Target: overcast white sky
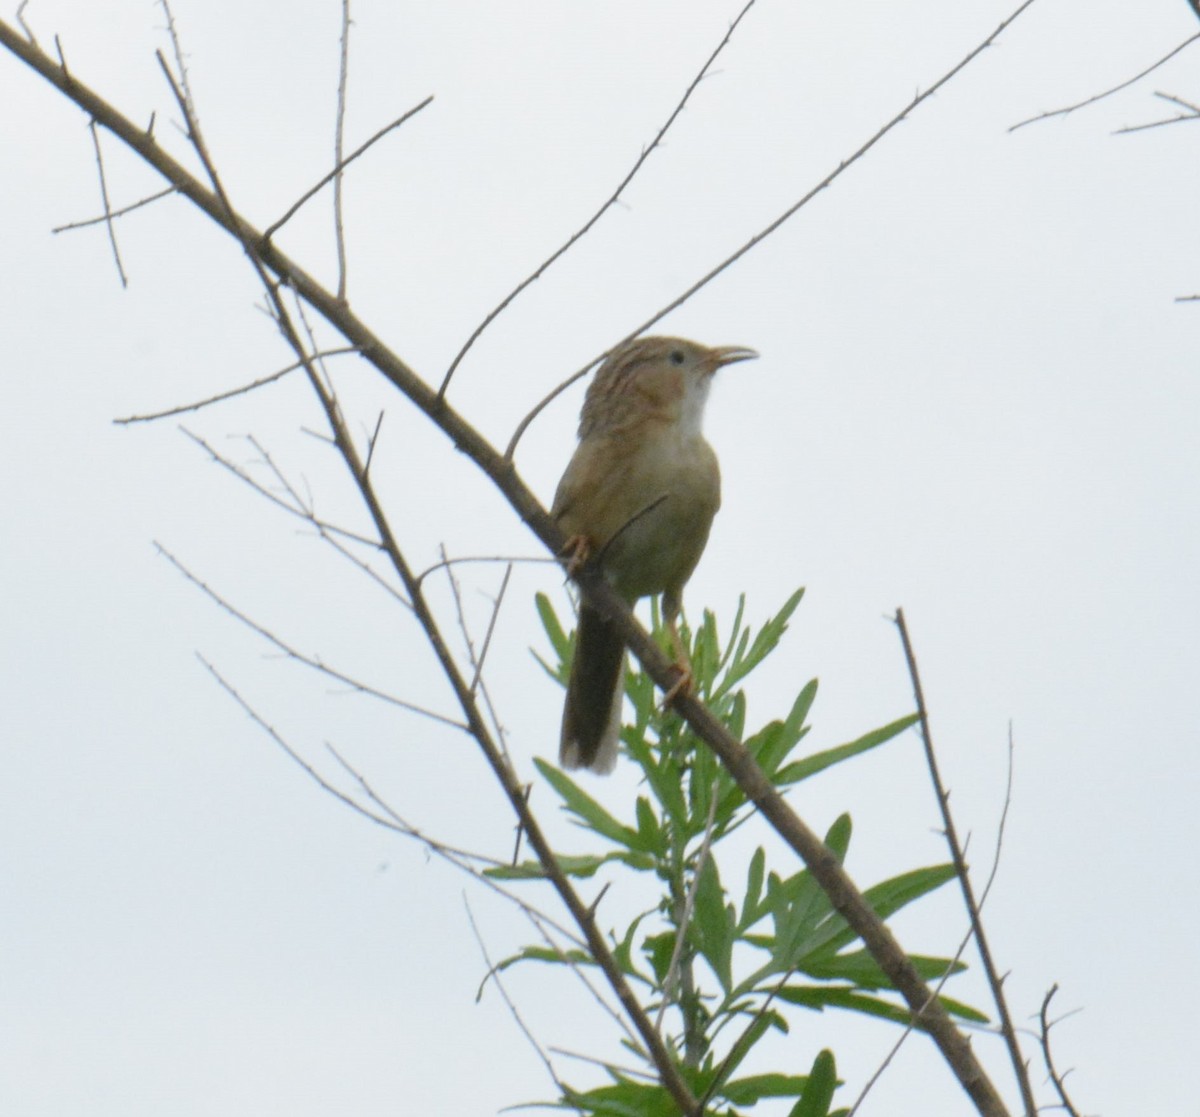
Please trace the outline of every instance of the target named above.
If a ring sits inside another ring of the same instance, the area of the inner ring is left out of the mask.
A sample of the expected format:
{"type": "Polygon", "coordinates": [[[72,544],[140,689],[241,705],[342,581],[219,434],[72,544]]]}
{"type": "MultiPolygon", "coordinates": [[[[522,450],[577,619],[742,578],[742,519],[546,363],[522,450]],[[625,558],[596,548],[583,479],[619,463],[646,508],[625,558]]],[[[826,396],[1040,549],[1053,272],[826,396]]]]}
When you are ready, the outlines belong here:
{"type": "MultiPolygon", "coordinates": [[[[1175,112],[1153,92],[1200,98],[1196,47],[1118,97],[1012,134],[1009,125],[1121,82],[1200,29],[1184,0],[1040,0],[984,56],[773,237],[667,319],[661,330],[762,352],[720,376],[706,427],[723,465],[725,503],[687,601],[729,619],[741,591],[758,623],[801,584],[808,589],[782,651],[750,685],[752,725],[781,713],[808,678],[821,678],[809,744],[835,745],[912,709],[891,611],[903,605],[918,650],[945,774],[977,865],[987,863],[1002,802],[1010,722],[1016,774],[1002,865],[987,917],[1017,1017],[1026,1022],[1058,982],[1058,1055],[1085,1113],[1185,1113],[1194,1109],[1194,1027],[1200,570],[1200,305],[1173,301],[1200,290],[1193,126],[1113,133],[1175,112]]],[[[488,1114],[553,1090],[493,989],[473,1000],[486,969],[464,911],[464,888],[493,958],[528,940],[529,929],[501,902],[326,796],[221,692],[194,654],[212,661],[295,747],[330,772],[324,741],[338,745],[406,817],[447,840],[505,857],[512,824],[469,740],[345,693],[275,656],[155,554],[157,540],[227,598],[304,651],[448,712],[447,693],[409,618],[347,565],[211,462],[171,421],[125,429],[111,419],[205,397],[289,364],[237,245],[175,198],[119,224],[129,290],[121,290],[101,228],[52,237],[51,228],[98,213],[99,191],[85,117],[10,55],[0,55],[0,319],[3,323],[5,524],[0,597],[0,1112],[25,1115],[488,1114]]],[[[608,197],[742,6],[735,0],[419,4],[356,0],[347,146],[432,93],[435,103],[359,162],[346,183],[351,299],[358,314],[432,382],[485,313],[608,197]]],[[[792,203],[995,27],[1012,1],[759,0],[659,152],[601,224],[488,331],[457,374],[451,400],[499,441],[545,391],[641,322],[792,203]]],[[[207,137],[239,209],[265,226],[329,167],[340,7],[332,0],[177,0],[175,8],[207,137]]],[[[387,409],[375,471],[415,566],[463,554],[540,553],[500,499],[404,401],[346,363],[338,387],[362,427],[387,409]]],[[[848,809],[857,823],[848,866],[861,884],[944,857],[914,735],[796,790],[794,805],[819,830],[848,809]]],[[[163,16],[148,0],[34,0],[24,14],[44,45],[57,33],[73,72],[184,151],[156,59],[163,16]]],[[[364,522],[331,453],[301,429],[321,422],[298,379],[187,418],[187,427],[254,469],[251,433],[330,516],[364,522]]],[[[560,695],[534,663],[536,590],[567,600],[553,567],[519,565],[495,634],[489,674],[520,770],[555,751],[560,695]]],[[[567,982],[514,972],[510,988],[543,1043],[615,1057],[612,1025],[567,982]]],[[[811,1015],[775,1048],[779,1064],[803,1072],[820,1046],[835,1047],[848,1103],[895,1038],[891,1028],[811,1015]]],[[[863,1114],[970,1111],[927,1044],[910,1042],[863,1114]]],[[[522,475],[548,500],[572,447],[580,386],[535,424],[517,456],[522,475]]],[[[289,226],[282,245],[316,276],[334,276],[327,196],[289,226]]],[[[897,923],[912,950],[952,953],[963,924],[949,893],[897,923]]],[[[158,189],[157,177],[106,139],[109,192],[118,206],[158,189]]],[[[462,575],[472,624],[483,625],[502,571],[483,565],[462,575]]],[[[594,786],[615,811],[633,802],[631,773],[594,786]]],[[[1011,1099],[1000,1045],[982,1036],[975,1043],[1011,1099]]],[[[561,1072],[583,1085],[593,1072],[566,1058],[561,1072]]],[[[579,840],[545,810],[564,849],[579,840]]]]}

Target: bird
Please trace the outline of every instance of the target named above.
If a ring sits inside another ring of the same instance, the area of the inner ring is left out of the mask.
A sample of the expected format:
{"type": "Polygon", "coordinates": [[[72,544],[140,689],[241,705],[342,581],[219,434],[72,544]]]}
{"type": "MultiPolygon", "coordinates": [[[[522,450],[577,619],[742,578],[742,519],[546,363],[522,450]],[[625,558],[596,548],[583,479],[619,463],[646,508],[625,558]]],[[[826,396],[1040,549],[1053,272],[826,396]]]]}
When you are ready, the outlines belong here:
{"type": "MultiPolygon", "coordinates": [[[[681,338],[652,336],[633,339],[614,348],[601,364],[585,396],[578,429],[578,444],[557,487],[550,514],[567,536],[568,574],[592,559],[613,587],[631,606],[641,597],[662,594],[662,612],[682,673],[670,696],[690,685],[690,668],[676,628],[684,589],[704,550],[720,503],[720,471],[715,453],[703,436],[702,419],[713,376],[723,366],[758,357],[754,350],[739,346],[709,347],[681,338]]],[[[617,761],[625,669],[625,642],[603,615],[582,599],[562,719],[559,759],[565,769],[586,768],[603,775],[612,771],[617,761]]]]}

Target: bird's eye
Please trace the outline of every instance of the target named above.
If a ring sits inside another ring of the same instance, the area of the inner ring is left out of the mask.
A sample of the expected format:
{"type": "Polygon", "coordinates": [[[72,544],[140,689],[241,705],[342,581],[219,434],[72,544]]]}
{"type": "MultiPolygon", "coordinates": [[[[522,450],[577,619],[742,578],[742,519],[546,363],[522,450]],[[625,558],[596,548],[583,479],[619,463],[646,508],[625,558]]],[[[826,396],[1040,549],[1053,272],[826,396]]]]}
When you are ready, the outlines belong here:
{"type": "Polygon", "coordinates": [[[670,352],[669,357],[670,362],[675,365],[682,365],[686,357],[681,349],[675,349],[670,352]]]}

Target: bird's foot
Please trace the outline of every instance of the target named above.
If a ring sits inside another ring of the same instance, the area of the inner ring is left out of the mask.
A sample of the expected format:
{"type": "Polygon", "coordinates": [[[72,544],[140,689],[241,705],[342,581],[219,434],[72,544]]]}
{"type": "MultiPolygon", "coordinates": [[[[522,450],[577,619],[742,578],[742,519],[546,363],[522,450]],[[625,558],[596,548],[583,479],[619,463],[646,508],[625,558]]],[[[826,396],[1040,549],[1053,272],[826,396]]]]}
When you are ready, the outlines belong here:
{"type": "Polygon", "coordinates": [[[590,558],[592,548],[590,541],[585,535],[577,534],[569,538],[560,555],[566,558],[566,572],[569,577],[574,577],[590,558]]]}
{"type": "Polygon", "coordinates": [[[679,696],[690,696],[693,692],[693,676],[690,666],[678,664],[673,665],[679,676],[664,694],[662,704],[664,709],[672,705],[679,696]]]}

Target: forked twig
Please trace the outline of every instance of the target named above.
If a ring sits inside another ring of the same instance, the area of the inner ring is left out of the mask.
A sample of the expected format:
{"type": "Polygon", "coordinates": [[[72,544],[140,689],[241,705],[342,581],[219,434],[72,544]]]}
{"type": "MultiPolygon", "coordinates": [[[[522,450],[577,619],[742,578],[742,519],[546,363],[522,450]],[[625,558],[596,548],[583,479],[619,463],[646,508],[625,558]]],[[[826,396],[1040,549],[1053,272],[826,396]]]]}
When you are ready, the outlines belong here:
{"type": "Polygon", "coordinates": [[[94,149],[104,210],[103,220],[105,224],[116,267],[122,287],[127,289],[128,283],[116,238],[111,207],[108,192],[102,153],[95,119],[92,119],[88,126],[94,149]]]}
{"type": "MultiPolygon", "coordinates": [[[[997,828],[996,839],[990,872],[979,899],[979,909],[981,914],[995,881],[1000,863],[1008,814],[1012,799],[1013,761],[1012,729],[1010,724],[1008,743],[1008,759],[1005,794],[1000,818],[997,828]]],[[[906,1025],[901,1035],[867,1081],[846,1116],[855,1117],[868,1095],[895,1058],[901,1048],[916,1027],[918,1017],[914,1016],[906,1025]]],[[[969,924],[967,931],[941,977],[933,988],[932,993],[939,996],[974,935],[974,928],[969,924]]]]}
{"type": "Polygon", "coordinates": [[[501,978],[499,969],[491,958],[476,921],[467,896],[463,894],[463,902],[471,929],[487,967],[487,972],[476,996],[477,1004],[482,996],[483,986],[490,980],[497,989],[515,1023],[539,1057],[552,1081],[564,1097],[570,1092],[559,1077],[548,1055],[525,1021],[516,1005],[510,996],[501,978]]]}
{"type": "Polygon", "coordinates": [[[1050,1029],[1062,1019],[1051,1022],[1048,1018],[1048,1010],[1051,999],[1056,995],[1059,987],[1056,982],[1044,997],[1039,1013],[1041,1047],[1049,1076],[1059,1097],[1062,1108],[1072,1117],[1081,1117],[1065,1090],[1065,1078],[1069,1072],[1059,1073],[1054,1064],[1050,1042],[1050,1029]]]}
{"type": "Polygon", "coordinates": [[[265,239],[269,239],[298,212],[300,208],[341,172],[377,142],[430,104],[435,98],[431,95],[376,132],[325,175],[286,210],[282,216],[264,230],[261,235],[265,239]]]}
{"type": "Polygon", "coordinates": [[[1012,132],[1031,124],[1055,117],[1067,115],[1113,95],[1131,86],[1150,74],[1188,47],[1200,39],[1200,32],[1181,43],[1155,62],[1132,77],[1108,89],[1069,106],[1041,113],[1011,126],[1008,130],[1012,132]]]}
{"type": "Polygon", "coordinates": [[[1128,134],[1152,129],[1184,121],[1200,119],[1200,107],[1176,95],[1156,91],[1154,96],[1160,99],[1165,100],[1187,110],[1170,118],[1139,125],[1129,125],[1116,130],[1114,134],[1128,134]]]}

